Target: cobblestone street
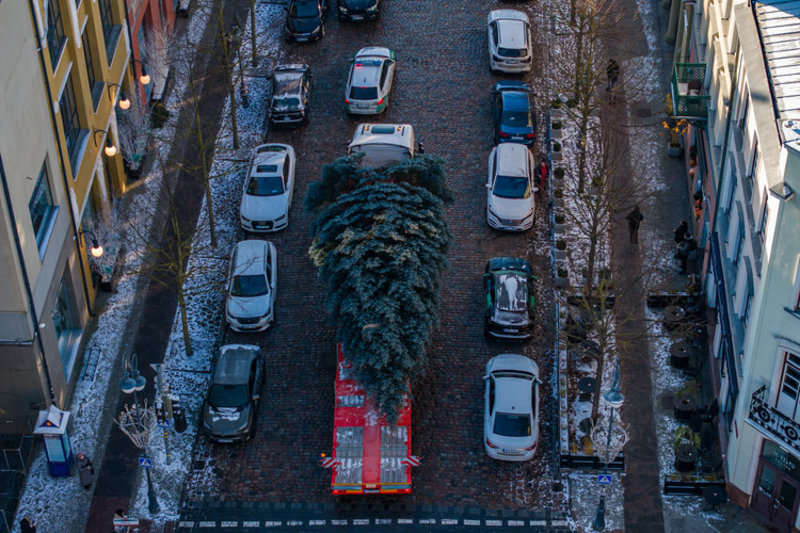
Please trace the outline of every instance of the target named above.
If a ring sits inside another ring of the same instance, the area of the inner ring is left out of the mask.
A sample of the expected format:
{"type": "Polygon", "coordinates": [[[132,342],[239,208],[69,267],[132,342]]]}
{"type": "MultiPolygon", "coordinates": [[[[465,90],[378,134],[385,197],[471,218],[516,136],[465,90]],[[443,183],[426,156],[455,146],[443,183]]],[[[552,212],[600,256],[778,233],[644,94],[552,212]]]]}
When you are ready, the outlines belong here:
{"type": "MultiPolygon", "coordinates": [[[[298,152],[298,173],[289,229],[266,237],[277,245],[279,262],[276,324],[265,333],[252,336],[226,333],[225,342],[258,342],[266,355],[266,376],[254,439],[243,445],[210,447],[200,435],[184,502],[204,501],[342,503],[352,499],[330,496],[330,471],[318,466],[319,453],[331,453],[333,427],[335,338],[324,307],[325,293],[307,253],[312,215],[305,212],[302,203],[308,183],[319,178],[321,167],[343,154],[357,123],[369,121],[412,124],[427,153],[444,157],[456,200],[448,213],[448,225],[454,237],[441,295],[441,323],[429,351],[430,365],[424,379],[413,385],[413,451],[423,463],[413,471],[413,494],[395,497],[358,497],[359,502],[379,502],[399,506],[448,506],[468,508],[566,511],[559,498],[554,501],[551,486],[556,465],[552,389],[552,316],[546,197],[538,199],[535,228],[521,235],[499,234],[486,224],[486,181],[488,157],[493,145],[489,93],[497,78],[489,73],[485,19],[495,2],[421,2],[417,0],[395,0],[382,4],[382,19],[376,23],[340,24],[330,7],[326,36],[315,45],[284,45],[282,57],[268,57],[268,69],[279,63],[308,63],[312,74],[310,123],[294,131],[270,131],[267,140],[291,144],[298,152]],[[543,380],[539,453],[533,461],[516,465],[488,459],[482,447],[483,377],[485,362],[495,354],[522,350],[538,362],[543,380]],[[487,259],[502,255],[528,257],[538,275],[536,336],[524,347],[488,343],[483,336],[483,293],[481,277],[487,259]],[[397,52],[397,70],[389,108],[382,117],[348,118],[344,111],[343,98],[349,59],[358,48],[370,45],[388,46],[397,52]]],[[[530,11],[536,42],[539,19],[530,11]]],[[[534,65],[534,76],[540,76],[542,65],[534,65]]]]}

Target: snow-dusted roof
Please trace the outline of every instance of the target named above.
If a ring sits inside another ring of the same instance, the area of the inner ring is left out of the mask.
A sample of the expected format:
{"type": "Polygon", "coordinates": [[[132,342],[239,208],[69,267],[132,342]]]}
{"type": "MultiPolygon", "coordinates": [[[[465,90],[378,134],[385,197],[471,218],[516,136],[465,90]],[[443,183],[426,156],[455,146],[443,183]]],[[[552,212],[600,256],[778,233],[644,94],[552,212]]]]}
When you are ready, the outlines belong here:
{"type": "Polygon", "coordinates": [[[757,23],[761,34],[762,44],[779,119],[800,118],[800,0],[766,0],[754,3],[757,23]]]}

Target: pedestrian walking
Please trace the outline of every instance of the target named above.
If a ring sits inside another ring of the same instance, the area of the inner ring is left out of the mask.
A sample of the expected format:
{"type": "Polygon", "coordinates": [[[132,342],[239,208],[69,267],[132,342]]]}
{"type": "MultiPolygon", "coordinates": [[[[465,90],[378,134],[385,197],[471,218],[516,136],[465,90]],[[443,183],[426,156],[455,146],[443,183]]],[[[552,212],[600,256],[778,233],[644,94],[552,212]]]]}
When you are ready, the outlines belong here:
{"type": "Polygon", "coordinates": [[[643,216],[638,205],[635,205],[633,209],[626,217],[628,224],[630,243],[638,243],[638,232],[640,224],[643,219],[643,216]]]}
{"type": "Polygon", "coordinates": [[[79,452],[76,457],[76,465],[78,469],[80,481],[85,490],[89,490],[92,486],[94,473],[93,464],[85,453],[79,452]]]}
{"type": "Polygon", "coordinates": [[[687,274],[687,262],[691,255],[696,256],[697,242],[690,233],[687,232],[681,242],[677,244],[678,251],[677,254],[680,264],[680,274],[687,274]]]}
{"type": "Polygon", "coordinates": [[[608,82],[608,86],[607,91],[611,91],[618,80],[620,72],[620,68],[618,63],[613,59],[609,59],[607,66],[606,71],[608,82]]]}
{"type": "Polygon", "coordinates": [[[535,184],[538,185],[538,191],[545,191],[545,189],[548,177],[548,169],[546,160],[542,159],[539,165],[534,172],[535,180],[535,184]]]}
{"type": "Polygon", "coordinates": [[[683,241],[684,237],[688,231],[688,224],[686,220],[682,220],[679,224],[674,231],[674,238],[676,245],[683,241]]]}
{"type": "Polygon", "coordinates": [[[25,515],[20,522],[20,529],[21,533],[36,533],[36,526],[35,522],[25,515]]]}

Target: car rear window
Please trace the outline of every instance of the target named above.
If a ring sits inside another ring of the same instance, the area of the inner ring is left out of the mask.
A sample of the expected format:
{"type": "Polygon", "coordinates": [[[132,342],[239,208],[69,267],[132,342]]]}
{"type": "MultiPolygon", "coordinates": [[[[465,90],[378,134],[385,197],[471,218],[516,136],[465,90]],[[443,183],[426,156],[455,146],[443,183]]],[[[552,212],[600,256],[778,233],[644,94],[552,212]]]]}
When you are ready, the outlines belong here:
{"type": "Polygon", "coordinates": [[[281,176],[269,176],[265,177],[257,176],[253,176],[248,183],[247,192],[248,195],[257,196],[273,196],[281,194],[284,192],[283,180],[281,176]]]}
{"type": "Polygon", "coordinates": [[[356,100],[376,100],[378,96],[378,92],[376,87],[355,87],[355,86],[351,88],[350,94],[350,98],[356,100]]]}
{"type": "Polygon", "coordinates": [[[529,112],[517,111],[504,111],[502,114],[502,123],[509,126],[518,127],[531,127],[531,115],[529,112]]]}
{"type": "Polygon", "coordinates": [[[258,275],[248,275],[234,276],[231,289],[231,295],[241,297],[251,297],[264,295],[268,293],[268,287],[265,275],[256,274],[258,275]]]}
{"type": "Polygon", "coordinates": [[[394,145],[372,144],[361,146],[357,146],[353,147],[351,152],[354,154],[361,153],[365,154],[362,160],[362,165],[368,167],[378,167],[391,162],[398,161],[403,161],[411,158],[410,152],[404,147],[394,145]]]}
{"type": "Polygon", "coordinates": [[[531,435],[531,418],[529,414],[506,413],[498,412],[495,417],[493,432],[498,435],[513,437],[525,437],[531,435]]]}
{"type": "Polygon", "coordinates": [[[505,176],[500,174],[496,179],[493,191],[494,195],[502,198],[515,199],[526,199],[530,197],[530,185],[529,180],[525,177],[505,176]]]}
{"type": "Polygon", "coordinates": [[[247,386],[243,384],[237,385],[229,385],[213,384],[210,389],[208,401],[210,405],[216,408],[239,408],[245,406],[248,402],[248,391],[247,386]]]}
{"type": "Polygon", "coordinates": [[[514,58],[521,57],[525,57],[527,54],[527,50],[523,48],[523,49],[510,48],[498,47],[498,53],[500,56],[514,58]]]}

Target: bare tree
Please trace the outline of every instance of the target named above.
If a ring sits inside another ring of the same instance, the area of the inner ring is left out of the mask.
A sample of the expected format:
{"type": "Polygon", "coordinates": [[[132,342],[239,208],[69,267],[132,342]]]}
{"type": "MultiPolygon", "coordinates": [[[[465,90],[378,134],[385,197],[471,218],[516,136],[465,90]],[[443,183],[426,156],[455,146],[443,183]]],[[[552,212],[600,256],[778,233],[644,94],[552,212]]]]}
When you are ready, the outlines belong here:
{"type": "Polygon", "coordinates": [[[129,97],[131,104],[127,110],[120,110],[116,111],[117,118],[118,136],[121,154],[131,170],[138,171],[147,148],[147,144],[151,129],[150,124],[150,109],[140,96],[138,88],[131,92],[129,97]]]}
{"type": "Polygon", "coordinates": [[[173,29],[166,18],[161,16],[158,24],[148,26],[144,35],[144,42],[140,44],[144,61],[151,70],[154,84],[155,99],[160,100],[168,77],[171,64],[170,51],[174,49],[175,41],[173,29]]]}

